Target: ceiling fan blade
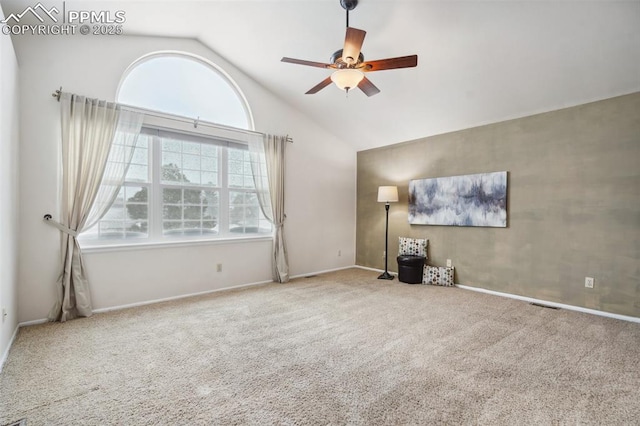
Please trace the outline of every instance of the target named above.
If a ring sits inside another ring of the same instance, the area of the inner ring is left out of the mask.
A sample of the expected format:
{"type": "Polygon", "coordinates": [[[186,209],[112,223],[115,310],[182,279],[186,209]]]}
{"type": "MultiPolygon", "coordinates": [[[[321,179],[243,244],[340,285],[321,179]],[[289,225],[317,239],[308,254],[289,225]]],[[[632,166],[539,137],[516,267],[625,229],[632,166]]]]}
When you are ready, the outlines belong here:
{"type": "Polygon", "coordinates": [[[331,77],[327,77],[327,78],[315,86],[305,93],[306,94],[314,94],[332,83],[331,77]]]}
{"type": "Polygon", "coordinates": [[[303,60],[285,57],[281,58],[281,62],[291,63],[296,64],[316,67],[323,68],[332,68],[332,64],[323,63],[303,60]]]}
{"type": "Polygon", "coordinates": [[[366,33],[365,31],[359,29],[348,27],[346,33],[342,59],[345,62],[350,65],[357,63],[364,40],[366,33]]]}
{"type": "Polygon", "coordinates": [[[418,59],[417,55],[411,55],[407,56],[378,60],[364,62],[361,70],[365,72],[369,72],[383,70],[414,67],[417,66],[418,59]]]}
{"type": "Polygon", "coordinates": [[[369,97],[370,97],[380,92],[380,88],[379,90],[370,80],[365,77],[359,82],[358,87],[369,97]]]}

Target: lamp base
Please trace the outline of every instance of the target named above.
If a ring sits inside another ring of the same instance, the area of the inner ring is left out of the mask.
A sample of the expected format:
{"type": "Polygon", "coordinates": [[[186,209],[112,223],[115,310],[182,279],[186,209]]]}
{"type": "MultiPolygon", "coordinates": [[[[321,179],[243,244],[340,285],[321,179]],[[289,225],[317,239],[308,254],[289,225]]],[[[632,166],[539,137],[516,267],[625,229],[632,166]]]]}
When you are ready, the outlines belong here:
{"type": "Polygon", "coordinates": [[[390,274],[386,271],[384,273],[379,276],[378,275],[378,279],[394,280],[394,276],[390,274]]]}

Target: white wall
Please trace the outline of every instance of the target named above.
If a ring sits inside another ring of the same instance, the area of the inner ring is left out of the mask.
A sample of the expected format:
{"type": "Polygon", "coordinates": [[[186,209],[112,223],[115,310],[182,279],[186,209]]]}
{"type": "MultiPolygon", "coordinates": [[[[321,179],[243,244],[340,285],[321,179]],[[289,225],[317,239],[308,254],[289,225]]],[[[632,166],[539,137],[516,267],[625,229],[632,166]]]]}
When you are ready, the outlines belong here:
{"type": "MultiPolygon", "coordinates": [[[[17,293],[18,271],[17,267],[18,247],[18,147],[19,141],[18,137],[19,119],[18,110],[19,106],[18,97],[18,65],[10,37],[5,35],[0,35],[0,107],[0,309],[6,310],[7,316],[2,319],[2,310],[0,310],[0,370],[11,339],[17,327],[18,310],[17,293]]],[[[4,19],[1,7],[0,9],[0,20],[4,19]]]]}
{"type": "MultiPolygon", "coordinates": [[[[291,135],[295,142],[288,147],[286,182],[287,197],[286,201],[287,221],[285,227],[292,276],[353,265],[355,260],[355,171],[356,153],[350,146],[324,130],[270,93],[197,41],[180,39],[126,36],[79,36],[19,37],[15,44],[20,66],[22,128],[21,132],[23,151],[20,164],[20,197],[21,227],[19,313],[20,322],[45,318],[54,300],[54,284],[58,275],[59,245],[58,231],[42,222],[44,213],[58,214],[57,192],[59,139],[59,105],[50,95],[61,86],[66,91],[113,101],[121,75],[128,66],[142,55],[161,50],[184,51],[202,56],[221,66],[239,84],[251,106],[258,131],[291,135]]],[[[87,253],[85,259],[92,288],[94,308],[105,308],[250,283],[270,280],[270,241],[246,242],[87,253]],[[216,263],[223,263],[223,272],[215,273],[216,263]]]]}

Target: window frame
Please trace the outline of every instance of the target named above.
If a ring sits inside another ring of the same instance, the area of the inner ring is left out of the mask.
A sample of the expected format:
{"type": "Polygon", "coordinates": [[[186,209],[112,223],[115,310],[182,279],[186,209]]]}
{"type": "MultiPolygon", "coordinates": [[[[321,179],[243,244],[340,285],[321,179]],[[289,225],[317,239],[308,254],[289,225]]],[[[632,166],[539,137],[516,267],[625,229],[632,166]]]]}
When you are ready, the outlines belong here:
{"type": "MultiPolygon", "coordinates": [[[[142,127],[141,134],[157,133],[148,142],[148,182],[125,181],[123,186],[146,186],[148,197],[148,236],[139,238],[84,238],[80,234],[79,242],[83,250],[96,251],[118,249],[160,247],[169,245],[188,246],[202,244],[211,244],[259,240],[272,240],[275,228],[270,224],[271,229],[270,233],[232,233],[229,228],[229,193],[235,191],[256,192],[256,189],[228,187],[228,149],[248,150],[248,138],[253,137],[260,137],[260,133],[209,123],[202,123],[185,118],[162,113],[150,113],[146,112],[142,127]],[[197,235],[169,237],[164,236],[162,229],[163,212],[162,187],[179,187],[183,189],[214,189],[219,191],[218,230],[217,235],[197,235]],[[161,136],[174,134],[187,140],[199,143],[208,143],[219,147],[218,155],[218,186],[193,185],[189,186],[162,184],[161,178],[162,161],[161,136]]],[[[259,223],[266,220],[260,211],[259,223]]]]}

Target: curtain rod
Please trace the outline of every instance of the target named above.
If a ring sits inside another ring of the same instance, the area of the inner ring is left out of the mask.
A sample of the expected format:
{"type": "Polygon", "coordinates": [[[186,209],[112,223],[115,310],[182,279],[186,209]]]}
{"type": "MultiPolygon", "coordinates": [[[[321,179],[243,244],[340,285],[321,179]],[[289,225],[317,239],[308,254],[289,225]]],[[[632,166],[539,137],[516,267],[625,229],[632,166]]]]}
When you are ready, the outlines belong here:
{"type": "MultiPolygon", "coordinates": [[[[124,104],[119,104],[129,109],[135,110],[151,116],[173,120],[188,123],[193,123],[195,129],[200,125],[217,128],[242,132],[249,134],[264,135],[263,133],[224,125],[217,124],[205,121],[201,121],[199,117],[192,119],[185,117],[176,116],[171,114],[161,113],[149,109],[132,106],[124,104]]],[[[63,92],[61,87],[52,93],[52,96],[59,102],[63,92]]],[[[293,139],[287,135],[285,140],[290,143],[293,143],[293,139]]]]}

